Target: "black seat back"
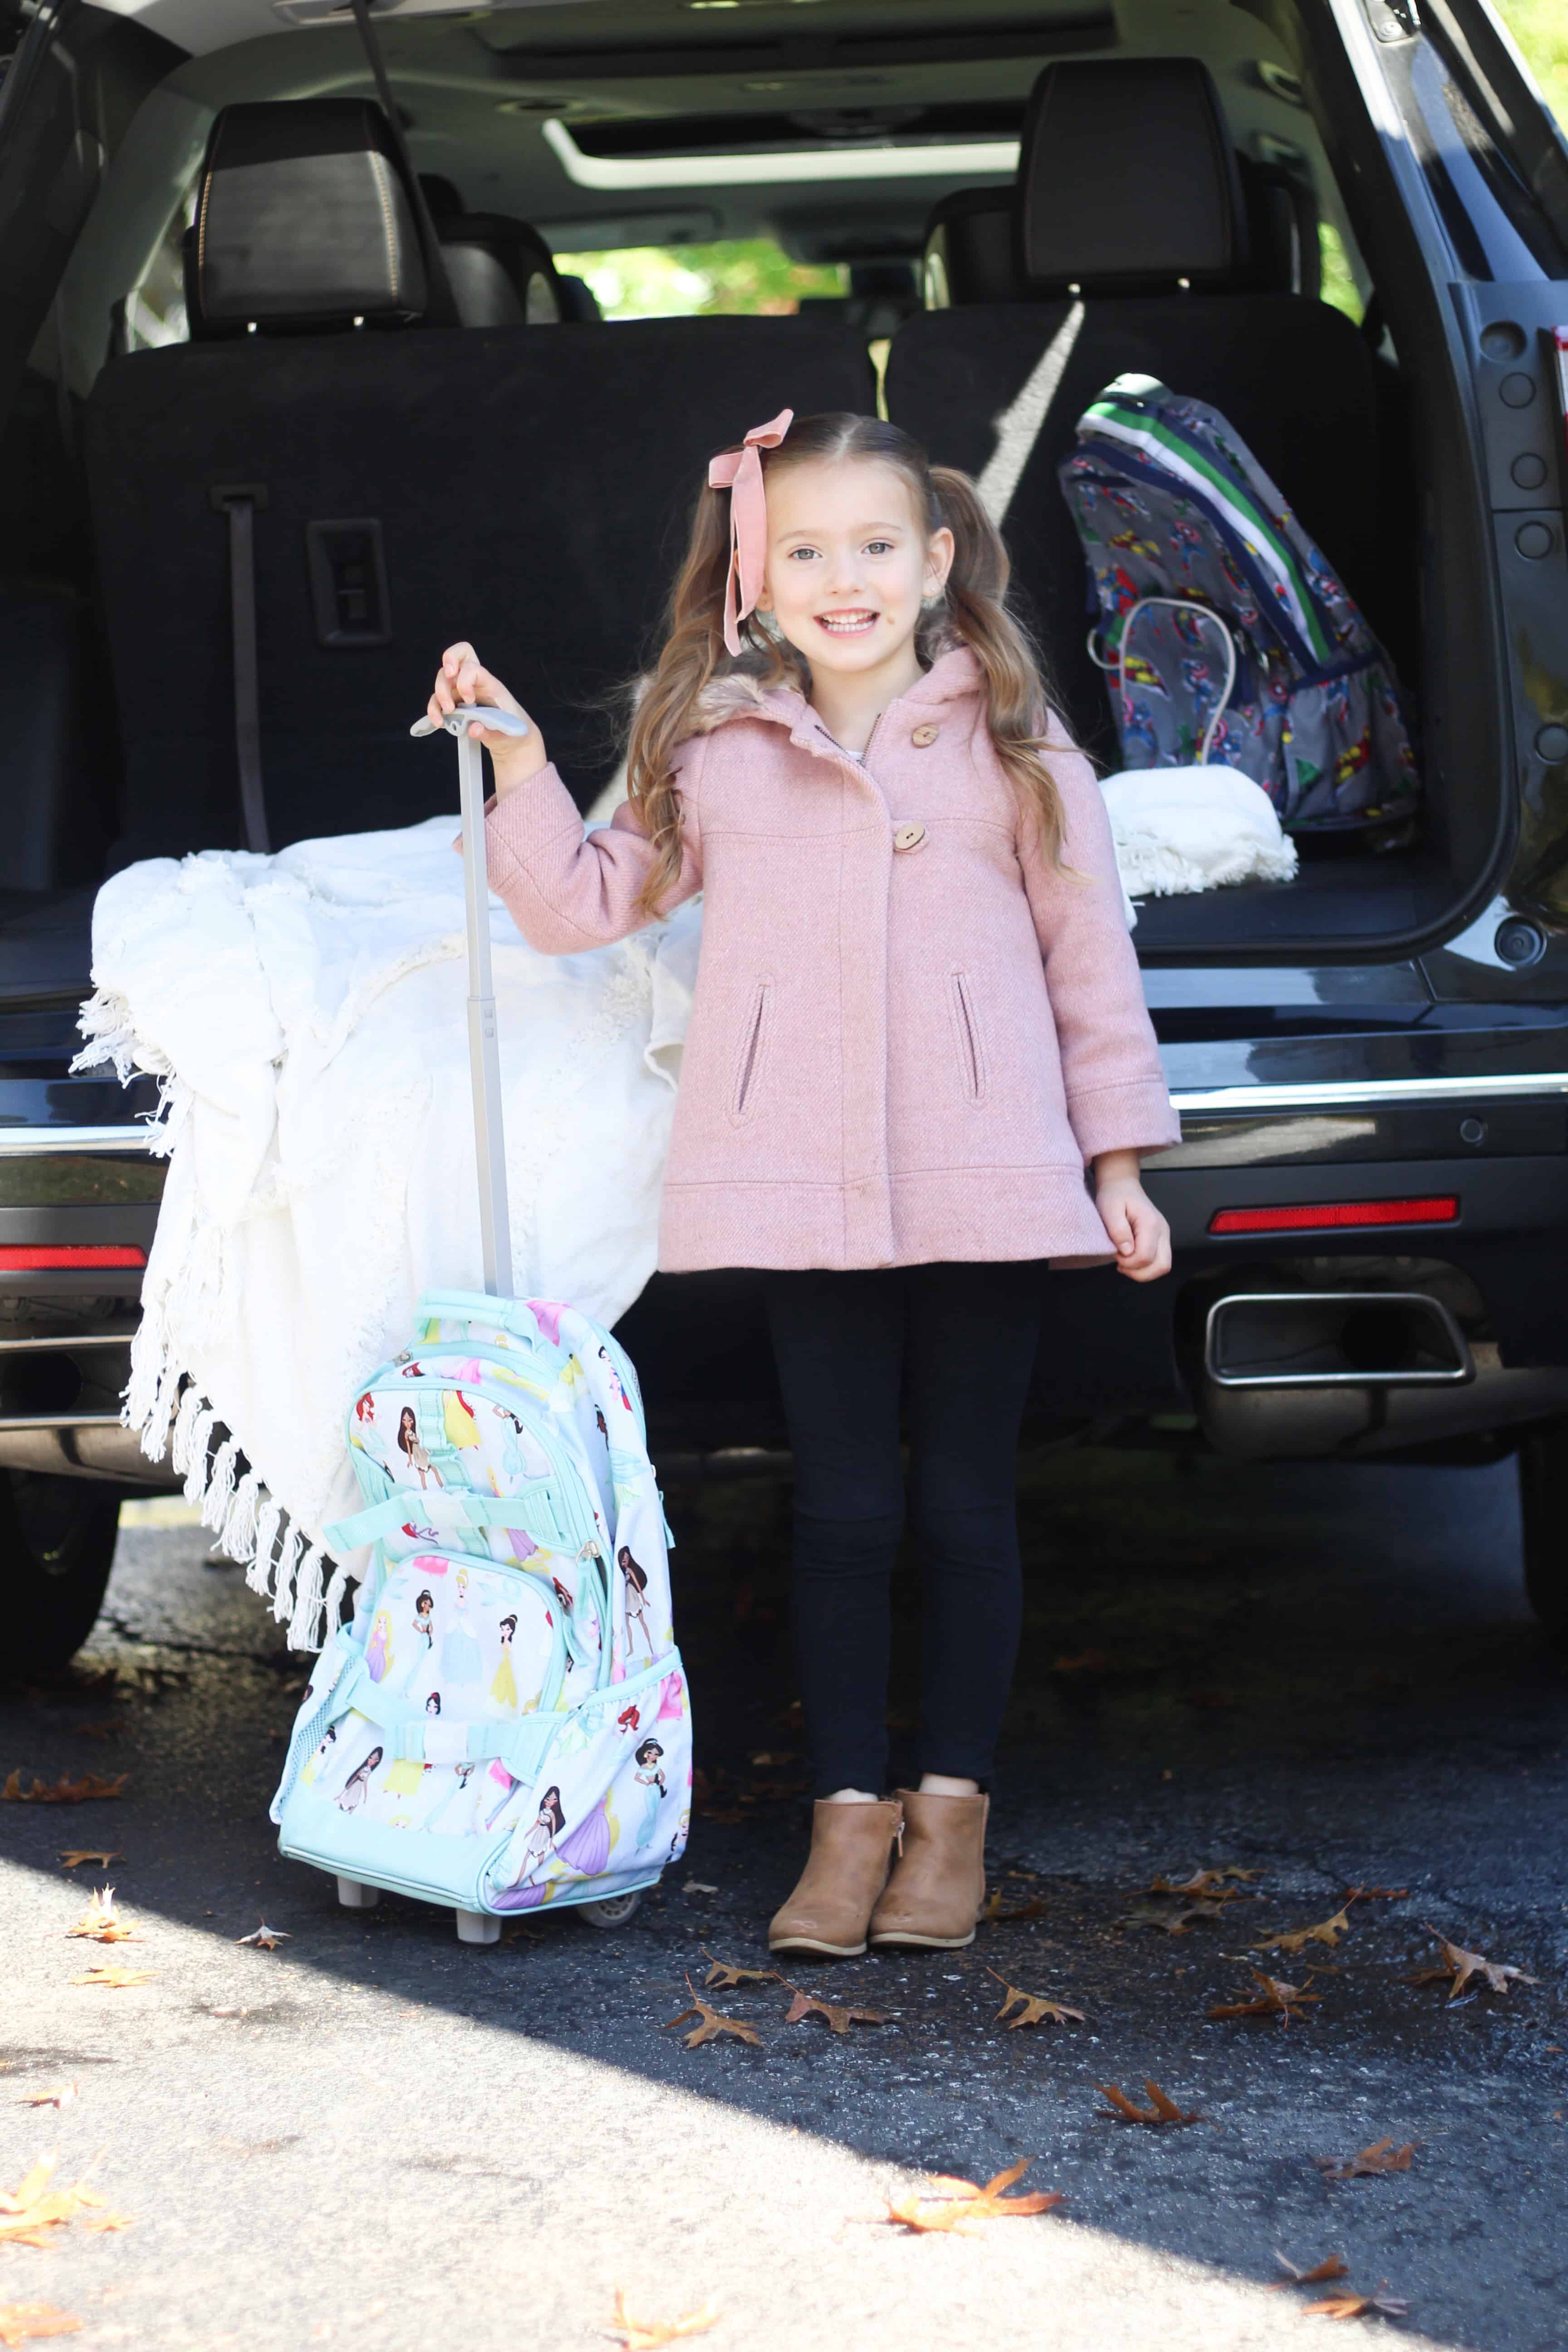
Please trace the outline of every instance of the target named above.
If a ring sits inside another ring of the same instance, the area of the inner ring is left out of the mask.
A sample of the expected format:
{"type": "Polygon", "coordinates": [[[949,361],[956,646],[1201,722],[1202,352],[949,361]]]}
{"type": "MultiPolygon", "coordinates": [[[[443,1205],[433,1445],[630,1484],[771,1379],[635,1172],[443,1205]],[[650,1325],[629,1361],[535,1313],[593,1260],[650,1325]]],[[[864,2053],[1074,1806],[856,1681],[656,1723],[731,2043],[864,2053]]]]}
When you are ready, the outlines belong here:
{"type": "Polygon", "coordinates": [[[1379,520],[1373,362],[1364,341],[1342,313],[1289,295],[1193,298],[1169,305],[1122,299],[1077,306],[1069,301],[948,310],[910,321],[895,339],[886,378],[890,415],[942,461],[984,478],[1002,438],[994,425],[1021,398],[1052,347],[1063,364],[1003,520],[1024,614],[1043,645],[1064,713],[1079,736],[1114,763],[1116,747],[1105,683],[1085,648],[1089,622],[1085,560],[1056,474],[1082,411],[1118,373],[1142,373],[1222,410],[1273,477],[1376,627],[1385,576],[1379,520]]]}
{"type": "Polygon", "coordinates": [[[603,698],[646,658],[708,456],[780,408],[870,410],[875,394],[866,348],[850,331],[798,319],[637,321],[592,331],[529,328],[261,338],[139,352],[110,362],[89,402],[86,441],[100,581],[125,751],[125,857],[233,845],[238,839],[226,519],[213,502],[226,486],[254,485],[262,763],[273,846],[307,835],[408,823],[447,805],[452,789],[447,763],[407,738],[446,644],[468,636],[527,703],[584,806],[616,763],[603,698]]]}
{"type": "Polygon", "coordinates": [[[1254,252],[1259,201],[1243,187],[1211,79],[1195,59],[1064,61],[1045,69],[1031,99],[1010,218],[1017,299],[971,299],[1001,278],[995,194],[972,198],[987,243],[971,253],[964,211],[950,207],[935,223],[954,264],[953,306],[910,320],[894,338],[885,381],[889,414],[942,461],[976,475],[1001,506],[1023,611],[1040,636],[1066,715],[1081,738],[1114,761],[1115,740],[1104,681],[1088,656],[1087,569],[1057,477],[1081,411],[1120,373],[1141,372],[1220,409],[1254,449],[1379,631],[1400,637],[1398,605],[1408,585],[1381,543],[1376,367],[1365,341],[1343,314],[1296,293],[1251,290],[1275,274],[1290,240],[1254,252]]]}

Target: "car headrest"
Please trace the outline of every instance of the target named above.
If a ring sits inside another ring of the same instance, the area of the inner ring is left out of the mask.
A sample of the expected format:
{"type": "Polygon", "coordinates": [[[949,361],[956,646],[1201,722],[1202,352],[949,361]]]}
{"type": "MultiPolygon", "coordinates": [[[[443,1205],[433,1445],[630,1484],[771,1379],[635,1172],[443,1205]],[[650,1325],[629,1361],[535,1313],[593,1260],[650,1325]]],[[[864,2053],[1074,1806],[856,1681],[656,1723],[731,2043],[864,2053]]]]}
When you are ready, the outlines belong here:
{"type": "Polygon", "coordinates": [[[412,203],[380,108],[358,98],[231,104],[219,112],[213,125],[199,181],[195,217],[185,241],[187,309],[193,339],[259,331],[293,331],[353,323],[403,324],[424,314],[427,298],[426,275],[412,203]]]}
{"type": "Polygon", "coordinates": [[[440,175],[421,174],[420,183],[441,248],[462,325],[557,324],[577,316],[575,301],[556,272],[550,247],[537,230],[524,221],[506,215],[467,212],[456,185],[440,175]]]}
{"type": "Polygon", "coordinates": [[[975,303],[995,303],[1026,299],[1028,291],[1019,269],[1016,225],[1016,194],[1014,186],[956,190],[940,200],[928,218],[921,286],[927,310],[975,303]]]}
{"type": "Polygon", "coordinates": [[[1019,165],[1018,254],[1031,295],[1078,287],[1087,293],[1205,289],[1234,283],[1247,264],[1247,247],[1237,163],[1214,83],[1206,68],[1194,58],[1079,59],[1049,65],[1035,83],[1026,114],[1019,165]]]}

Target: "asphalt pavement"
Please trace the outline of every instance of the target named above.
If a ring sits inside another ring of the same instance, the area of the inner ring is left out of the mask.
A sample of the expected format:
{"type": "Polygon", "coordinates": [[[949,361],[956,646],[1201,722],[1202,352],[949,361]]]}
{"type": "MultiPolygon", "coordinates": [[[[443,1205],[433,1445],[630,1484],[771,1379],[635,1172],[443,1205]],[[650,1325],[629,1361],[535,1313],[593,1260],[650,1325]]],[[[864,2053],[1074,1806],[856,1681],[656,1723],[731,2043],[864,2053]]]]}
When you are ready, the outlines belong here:
{"type": "MultiPolygon", "coordinates": [[[[0,2202],[0,2305],[42,2302],[79,2318],[82,2347],[554,2349],[608,2343],[616,2299],[665,2322],[711,2306],[715,2352],[993,2352],[993,2347],[1271,2347],[1312,2338],[1311,2301],[1379,2287],[1409,2307],[1350,2322],[1421,2345],[1531,2352],[1568,2347],[1568,2021],[1567,1674],[1537,1637],[1521,1596],[1512,1467],[1255,1466],[1103,1450],[1032,1457],[1021,1479],[1029,1618],[989,1849],[997,1916],[966,1954],[868,1958],[710,1994],[756,2041],[664,2031],[717,1959],[764,1969],[766,1916],[794,1880],[806,1824],[785,1629],[787,1489],[772,1483],[670,1491],[677,1597],[704,1777],[689,1854],[620,1932],[537,1916],[487,1950],[458,1946],[449,1916],[398,1898],[344,1913],[326,1878],[278,1857],[266,1811],[303,1673],[264,1610],[171,1505],[132,1507],[103,1616],[83,1657],[53,1685],[0,1691],[0,1776],[126,1775],[122,1795],[73,1805],[0,1803],[0,2192],[47,2153],[109,2202],[45,2230],[47,2248],[6,2241],[0,2202]],[[1052,2211],[914,2236],[881,2219],[931,2171],[979,2181],[1027,2158],[1021,2187],[1061,2195],[1052,2211]],[[1409,1980],[1439,1960],[1438,1937],[1535,1978],[1494,1990],[1409,1980]],[[93,1887],[110,1883],[136,1941],[68,1940],[93,1887]],[[784,2022],[794,1987],[884,2014],[882,2023],[784,2022]],[[1254,1969],[1312,1996],[1291,2013],[1209,2017],[1261,1991],[1254,1969]],[[1008,1987],[1083,2013],[1011,2029],[995,2016],[1008,1987]],[[1116,2120],[1100,2084],[1148,2109],[1152,2081],[1190,2123],[1116,2120]],[[1323,2168],[1385,2141],[1406,2167],[1339,2180],[1323,2168]],[[1280,2253],[1302,2270],[1340,2256],[1343,2278],[1279,2291],[1280,2253]],[[95,1966],[150,1973],[118,1989],[72,1982],[95,1966]],[[239,1942],[263,1921],[287,1937],[271,1949],[239,1942]],[[111,1851],[112,1862],[61,1867],[69,1849],[111,1851]],[[1321,1927],[1295,1954],[1273,1937],[1321,1927]]],[[[910,1737],[913,1583],[889,1709],[900,1750],[910,1737]]]]}

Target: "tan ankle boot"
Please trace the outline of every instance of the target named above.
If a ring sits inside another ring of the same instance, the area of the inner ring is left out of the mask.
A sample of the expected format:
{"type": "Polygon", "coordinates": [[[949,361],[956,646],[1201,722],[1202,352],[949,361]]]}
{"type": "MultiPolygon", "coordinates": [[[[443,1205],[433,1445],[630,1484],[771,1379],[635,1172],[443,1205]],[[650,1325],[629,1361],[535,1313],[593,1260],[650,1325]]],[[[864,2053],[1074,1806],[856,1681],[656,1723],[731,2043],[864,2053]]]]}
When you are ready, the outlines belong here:
{"type": "Polygon", "coordinates": [[[873,1912],[868,1937],[873,1947],[900,1946],[947,1948],[972,1943],[984,1896],[984,1843],[988,1807],[986,1795],[953,1796],[900,1790],[905,1829],[900,1856],[873,1912]]]}
{"type": "Polygon", "coordinates": [[[805,1951],[837,1957],[854,1957],[865,1952],[868,1923],[887,1877],[891,1846],[900,1828],[900,1806],[893,1801],[849,1802],[817,1801],[814,1808],[811,1850],[806,1867],[795,1890],[769,1925],[769,1947],[773,1951],[805,1951]]]}

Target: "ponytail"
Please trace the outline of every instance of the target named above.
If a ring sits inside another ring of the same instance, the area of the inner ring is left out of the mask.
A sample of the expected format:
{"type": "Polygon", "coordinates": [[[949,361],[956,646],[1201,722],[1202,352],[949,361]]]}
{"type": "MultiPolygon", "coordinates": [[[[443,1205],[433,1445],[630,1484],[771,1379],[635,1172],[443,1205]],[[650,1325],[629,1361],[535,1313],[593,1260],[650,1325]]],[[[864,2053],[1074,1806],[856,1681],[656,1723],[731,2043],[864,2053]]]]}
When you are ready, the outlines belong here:
{"type": "Polygon", "coordinates": [[[1025,819],[1036,826],[1048,864],[1058,863],[1064,817],[1059,793],[1045,760],[1048,708],[1039,657],[1005,603],[1011,568],[1009,554],[970,477],[953,467],[931,467],[928,478],[942,520],[952,533],[956,549],[943,595],[952,630],[978,659],[985,678],[988,728],[999,759],[1017,795],[1025,819]]]}

